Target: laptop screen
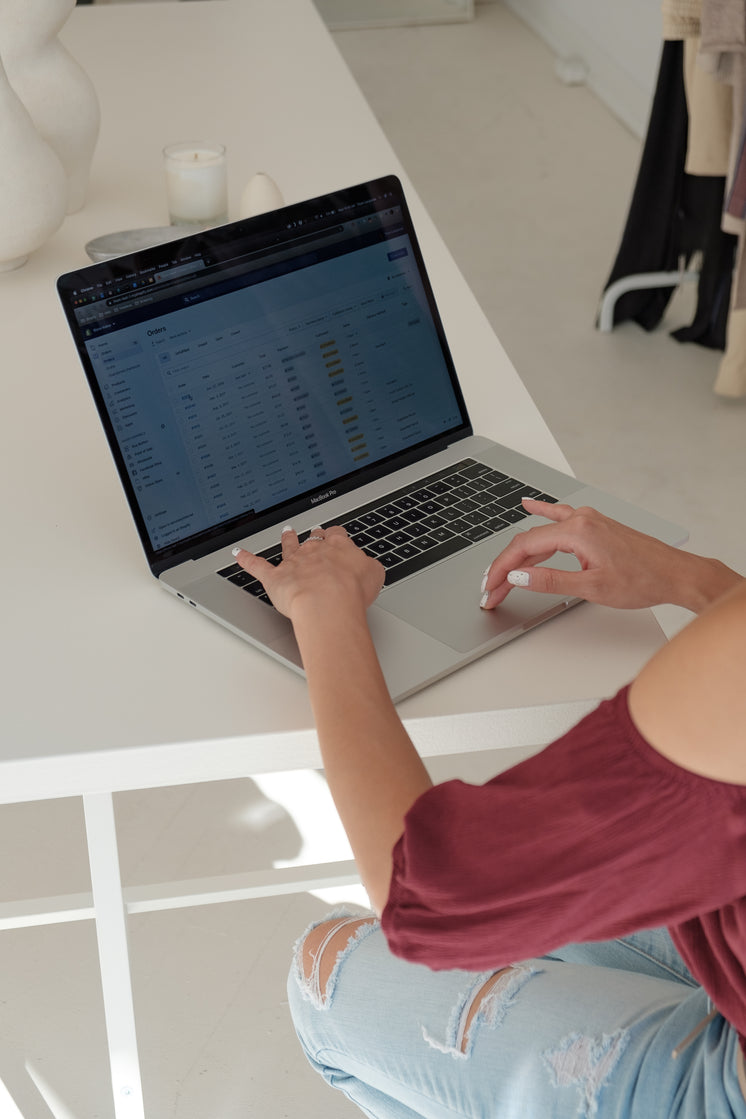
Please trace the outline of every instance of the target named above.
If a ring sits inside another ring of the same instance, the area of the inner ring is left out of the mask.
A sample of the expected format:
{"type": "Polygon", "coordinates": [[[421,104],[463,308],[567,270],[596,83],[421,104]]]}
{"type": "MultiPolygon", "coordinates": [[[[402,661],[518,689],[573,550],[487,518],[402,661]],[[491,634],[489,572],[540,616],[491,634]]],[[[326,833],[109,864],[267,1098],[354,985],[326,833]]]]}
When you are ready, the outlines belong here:
{"type": "Polygon", "coordinates": [[[184,549],[216,545],[223,534],[245,535],[281,518],[284,510],[311,505],[362,483],[432,450],[445,437],[469,425],[398,181],[387,179],[205,233],[63,276],[58,285],[146,550],[152,556],[180,556],[184,549]]]}

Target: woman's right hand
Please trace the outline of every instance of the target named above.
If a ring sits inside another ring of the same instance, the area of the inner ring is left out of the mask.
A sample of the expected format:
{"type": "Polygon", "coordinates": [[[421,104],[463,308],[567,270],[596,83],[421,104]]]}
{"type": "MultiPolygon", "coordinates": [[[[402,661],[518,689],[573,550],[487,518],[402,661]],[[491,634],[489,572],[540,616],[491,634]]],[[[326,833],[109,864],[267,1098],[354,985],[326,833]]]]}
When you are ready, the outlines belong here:
{"type": "Polygon", "coordinates": [[[502,603],[515,585],[541,593],[559,594],[613,607],[632,609],[672,602],[698,612],[740,580],[740,576],[718,562],[687,553],[619,523],[593,509],[524,499],[525,511],[548,519],[551,523],[519,532],[490,566],[483,582],[481,606],[490,610],[502,603]],[[581,570],[567,571],[541,565],[558,552],[576,555],[581,570]]]}

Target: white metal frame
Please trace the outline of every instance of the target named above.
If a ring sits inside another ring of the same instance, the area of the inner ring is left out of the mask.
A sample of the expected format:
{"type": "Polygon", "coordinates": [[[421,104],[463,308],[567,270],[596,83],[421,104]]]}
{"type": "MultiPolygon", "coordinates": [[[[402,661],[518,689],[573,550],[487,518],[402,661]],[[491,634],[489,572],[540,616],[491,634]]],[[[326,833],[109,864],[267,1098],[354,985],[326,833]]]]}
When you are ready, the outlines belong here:
{"type": "MultiPolygon", "coordinates": [[[[112,791],[83,794],[85,822],[92,885],[91,892],[0,904],[0,930],[95,919],[113,1095],[116,1119],[145,1119],[127,938],[127,917],[131,914],[235,901],[349,884],[359,881],[353,861],[346,861],[268,870],[135,887],[122,886],[112,791]]],[[[541,706],[407,720],[405,724],[423,758],[489,750],[539,747],[566,731],[595,706],[596,700],[566,702],[541,706]]],[[[0,1081],[0,1113],[21,1115],[0,1081]],[[3,1110],[5,1096],[11,1103],[3,1110]]]]}

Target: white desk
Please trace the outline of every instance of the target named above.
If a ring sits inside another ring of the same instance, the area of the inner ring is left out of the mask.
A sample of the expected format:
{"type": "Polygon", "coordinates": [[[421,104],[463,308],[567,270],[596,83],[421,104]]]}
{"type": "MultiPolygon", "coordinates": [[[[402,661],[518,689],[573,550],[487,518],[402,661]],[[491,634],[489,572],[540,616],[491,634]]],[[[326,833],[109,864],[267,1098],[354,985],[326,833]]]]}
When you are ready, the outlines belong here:
{"type": "MultiPolygon", "coordinates": [[[[0,927],[96,916],[118,1119],[143,1115],[126,953],[125,909],[158,907],[157,891],[121,899],[111,792],[218,779],[320,764],[303,681],[164,593],[149,575],[54,291],[55,276],[87,262],[83,243],[105,231],[166,223],[161,149],[166,142],[202,137],[219,139],[228,147],[231,206],[255,170],[270,172],[290,202],[394,170],[405,184],[470,410],[486,434],[561,468],[568,466],[464,282],[309,0],[212,0],[201,2],[76,8],[61,36],[92,78],[102,101],[102,129],[93,169],[89,202],[20,271],[0,276],[0,314],[3,354],[0,444],[4,479],[3,740],[0,752],[0,800],[6,803],[74,795],[84,797],[92,858],[93,897],[2,908],[0,927]]],[[[539,741],[530,714],[545,704],[570,703],[540,720],[547,735],[629,678],[663,638],[649,611],[622,614],[584,606],[401,704],[423,754],[453,753],[455,734],[472,750],[488,747],[502,727],[510,745],[539,741]],[[452,716],[493,709],[497,715],[453,722],[452,716]]],[[[243,882],[243,897],[275,887],[243,882]]]]}

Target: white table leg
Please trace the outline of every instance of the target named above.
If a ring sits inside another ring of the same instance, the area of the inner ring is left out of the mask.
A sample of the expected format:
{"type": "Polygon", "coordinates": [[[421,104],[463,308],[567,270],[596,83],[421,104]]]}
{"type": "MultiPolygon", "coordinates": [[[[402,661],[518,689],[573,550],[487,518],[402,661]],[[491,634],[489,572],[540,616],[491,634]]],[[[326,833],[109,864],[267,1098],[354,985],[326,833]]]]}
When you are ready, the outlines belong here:
{"type": "Polygon", "coordinates": [[[116,1119],[145,1119],[137,1046],[126,927],[126,911],[122,891],[112,794],[89,794],[83,797],[105,1016],[116,1119]]]}

